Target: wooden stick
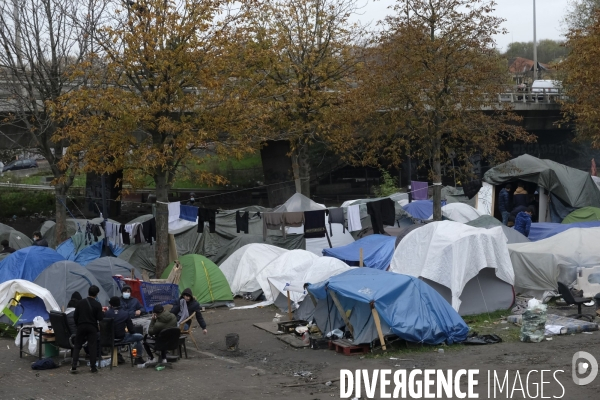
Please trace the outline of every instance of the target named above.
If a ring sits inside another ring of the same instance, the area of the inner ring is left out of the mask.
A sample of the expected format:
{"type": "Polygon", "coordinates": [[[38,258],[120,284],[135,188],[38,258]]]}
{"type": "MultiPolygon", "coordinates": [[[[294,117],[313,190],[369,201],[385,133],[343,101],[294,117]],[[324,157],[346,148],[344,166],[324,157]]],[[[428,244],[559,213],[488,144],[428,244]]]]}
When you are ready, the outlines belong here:
{"type": "Polygon", "coordinates": [[[287,293],[288,311],[288,315],[290,322],[293,318],[291,308],[291,302],[290,293],[288,289],[287,293]]]}
{"type": "Polygon", "coordinates": [[[363,248],[360,248],[359,253],[359,266],[362,267],[363,267],[363,248]]]}
{"type": "Polygon", "coordinates": [[[345,312],[337,296],[333,291],[328,291],[331,296],[337,309],[344,321],[347,327],[351,333],[354,338],[354,329],[350,322],[348,317],[345,312]]]}
{"type": "Polygon", "coordinates": [[[374,321],[376,325],[376,327],[381,344],[382,349],[386,352],[386,347],[383,334],[382,332],[380,320],[378,313],[373,304],[371,304],[371,308],[374,321]]]}

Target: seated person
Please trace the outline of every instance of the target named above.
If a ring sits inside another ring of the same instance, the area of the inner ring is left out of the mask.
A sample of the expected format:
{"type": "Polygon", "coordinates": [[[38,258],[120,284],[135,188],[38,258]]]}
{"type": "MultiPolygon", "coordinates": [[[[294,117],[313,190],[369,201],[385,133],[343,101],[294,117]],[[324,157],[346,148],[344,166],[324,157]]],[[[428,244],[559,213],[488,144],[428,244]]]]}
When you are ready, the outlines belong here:
{"type": "Polygon", "coordinates": [[[161,358],[157,356],[153,357],[152,350],[156,342],[156,337],[162,330],[177,327],[177,319],[175,315],[165,311],[163,305],[155,305],[153,309],[153,313],[150,325],[148,330],[148,334],[144,339],[144,347],[151,362],[156,363],[161,361],[166,364],[166,351],[161,351],[161,358]]]}
{"type": "Polygon", "coordinates": [[[144,308],[137,298],[131,296],[132,289],[129,285],[124,285],[122,289],[122,295],[120,299],[121,310],[127,313],[131,319],[133,319],[145,314],[147,313],[144,308]]]}
{"type": "MultiPolygon", "coordinates": [[[[188,315],[196,313],[196,319],[198,323],[203,330],[203,334],[207,334],[206,323],[201,313],[201,308],[199,304],[193,297],[192,292],[190,288],[186,288],[182,293],[179,303],[175,304],[171,310],[171,313],[177,315],[179,321],[182,315],[182,309],[181,300],[183,299],[187,305],[188,315]]],[[[190,323],[188,322],[184,328],[186,331],[189,327],[190,323]]]]}
{"type": "Polygon", "coordinates": [[[16,250],[10,247],[9,244],[8,240],[5,239],[0,242],[0,244],[2,247],[1,251],[0,249],[0,254],[8,253],[10,254],[15,252],[16,250]]]}
{"type": "Polygon", "coordinates": [[[48,247],[48,243],[46,239],[43,239],[41,233],[38,231],[37,231],[33,233],[33,241],[32,245],[35,246],[37,246],[48,247]]]}
{"type": "Polygon", "coordinates": [[[145,362],[142,356],[142,343],[143,335],[139,333],[133,333],[134,329],[134,326],[128,313],[121,309],[120,298],[114,295],[109,301],[110,307],[105,313],[105,318],[114,318],[114,335],[115,339],[124,341],[134,343],[134,348],[137,352],[137,357],[135,360],[135,365],[145,364],[145,362]]]}

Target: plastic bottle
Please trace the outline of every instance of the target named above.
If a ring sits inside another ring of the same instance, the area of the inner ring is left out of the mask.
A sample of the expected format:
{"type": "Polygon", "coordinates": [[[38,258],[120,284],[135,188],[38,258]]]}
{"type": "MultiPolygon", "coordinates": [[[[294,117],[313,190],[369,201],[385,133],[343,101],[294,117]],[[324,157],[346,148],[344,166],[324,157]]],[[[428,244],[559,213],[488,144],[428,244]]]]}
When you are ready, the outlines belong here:
{"type": "Polygon", "coordinates": [[[155,368],[157,371],[161,371],[165,369],[167,367],[160,365],[155,368]]]}
{"type": "Polygon", "coordinates": [[[132,352],[132,356],[133,358],[137,358],[137,349],[133,349],[132,352]]]}

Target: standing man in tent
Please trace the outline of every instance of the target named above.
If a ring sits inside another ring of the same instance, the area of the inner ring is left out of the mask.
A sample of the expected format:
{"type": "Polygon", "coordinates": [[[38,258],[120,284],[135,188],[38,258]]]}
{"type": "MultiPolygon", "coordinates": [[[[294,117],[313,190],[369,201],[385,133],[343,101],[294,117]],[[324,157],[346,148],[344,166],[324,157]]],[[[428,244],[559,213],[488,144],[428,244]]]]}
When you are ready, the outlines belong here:
{"type": "Polygon", "coordinates": [[[508,225],[508,221],[510,214],[511,209],[510,199],[510,195],[511,185],[507,184],[499,193],[498,204],[499,211],[501,212],[503,225],[508,225]]]}
{"type": "Polygon", "coordinates": [[[130,286],[124,285],[122,289],[122,295],[120,299],[120,303],[121,311],[126,312],[132,320],[133,319],[147,313],[137,298],[131,296],[132,290],[130,286]]]}
{"type": "MultiPolygon", "coordinates": [[[[84,343],[93,344],[97,343],[99,328],[98,323],[103,320],[104,316],[101,305],[96,299],[100,290],[96,285],[91,285],[88,290],[88,297],[78,302],[75,308],[74,315],[74,320],[77,326],[77,331],[75,339],[75,344],[73,353],[72,366],[69,372],[75,374],[77,370],[79,359],[79,353],[84,343]]],[[[96,365],[97,355],[97,345],[89,345],[90,362],[91,368],[90,370],[93,374],[98,372],[96,365]]]]}
{"type": "MultiPolygon", "coordinates": [[[[206,323],[201,313],[201,308],[198,302],[194,298],[192,292],[190,288],[186,288],[182,293],[180,298],[179,303],[175,304],[170,312],[178,316],[178,322],[185,318],[184,314],[184,308],[187,307],[187,315],[192,315],[195,311],[196,315],[196,319],[198,323],[202,329],[204,334],[207,334],[206,323]]],[[[184,329],[186,330],[190,327],[187,323],[184,329]]]]}

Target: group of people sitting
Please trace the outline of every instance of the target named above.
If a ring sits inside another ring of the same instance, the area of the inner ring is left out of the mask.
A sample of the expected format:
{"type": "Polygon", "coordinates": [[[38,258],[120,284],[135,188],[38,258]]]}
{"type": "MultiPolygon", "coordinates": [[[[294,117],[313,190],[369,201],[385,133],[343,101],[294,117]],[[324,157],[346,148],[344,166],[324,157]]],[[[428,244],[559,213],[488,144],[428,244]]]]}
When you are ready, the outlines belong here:
{"type": "MultiPolygon", "coordinates": [[[[99,323],[106,318],[113,318],[114,338],[122,343],[132,343],[137,355],[135,365],[147,363],[143,357],[143,348],[148,356],[148,362],[157,363],[161,362],[166,363],[166,351],[162,350],[160,356],[152,354],[160,333],[163,329],[175,328],[195,312],[196,319],[205,334],[207,334],[206,323],[202,316],[199,303],[195,300],[190,289],[184,289],[178,303],[174,305],[169,313],[161,304],[154,306],[148,333],[143,335],[143,326],[134,324],[133,320],[140,317],[146,313],[144,308],[136,298],[131,296],[131,287],[126,285],[122,289],[122,295],[111,297],[108,308],[104,312],[102,306],[96,299],[99,293],[99,288],[93,284],[88,291],[88,296],[84,300],[78,292],[73,293],[65,311],[69,325],[70,332],[74,340],[73,360],[70,372],[76,374],[79,363],[79,354],[82,346],[89,358],[92,374],[97,372],[97,360],[101,358],[99,323]]],[[[189,328],[191,321],[186,323],[185,330],[189,328]]]]}
{"type": "Polygon", "coordinates": [[[532,221],[532,217],[536,215],[536,207],[539,202],[538,191],[532,197],[525,188],[523,183],[518,183],[518,186],[512,195],[512,200],[510,193],[512,189],[511,184],[508,184],[500,191],[498,199],[498,208],[501,213],[503,224],[516,230],[528,238],[532,221]]]}

